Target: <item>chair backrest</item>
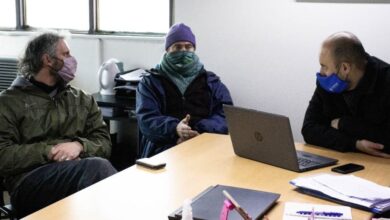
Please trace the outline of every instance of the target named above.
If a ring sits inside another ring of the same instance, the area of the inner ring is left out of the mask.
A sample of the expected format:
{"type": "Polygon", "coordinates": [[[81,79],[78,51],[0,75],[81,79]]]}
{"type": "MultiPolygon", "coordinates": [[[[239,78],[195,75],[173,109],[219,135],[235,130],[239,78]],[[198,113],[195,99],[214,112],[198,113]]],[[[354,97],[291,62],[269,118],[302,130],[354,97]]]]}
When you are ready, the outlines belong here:
{"type": "Polygon", "coordinates": [[[11,204],[5,204],[5,196],[6,190],[3,184],[3,179],[4,178],[0,177],[0,191],[1,195],[0,202],[0,219],[8,219],[12,220],[16,219],[14,216],[13,210],[11,204]]]}
{"type": "Polygon", "coordinates": [[[3,184],[4,179],[1,177],[0,178],[0,191],[1,195],[0,202],[0,207],[4,206],[5,204],[5,194],[6,190],[4,186],[4,182],[3,184]]]}

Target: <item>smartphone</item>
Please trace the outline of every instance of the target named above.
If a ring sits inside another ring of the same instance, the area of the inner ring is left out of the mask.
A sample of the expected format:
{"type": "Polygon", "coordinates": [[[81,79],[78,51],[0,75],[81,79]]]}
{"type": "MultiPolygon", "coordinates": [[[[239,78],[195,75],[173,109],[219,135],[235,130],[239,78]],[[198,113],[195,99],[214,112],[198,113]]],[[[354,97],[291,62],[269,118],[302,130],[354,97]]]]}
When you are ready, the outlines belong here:
{"type": "Polygon", "coordinates": [[[364,166],[357,164],[351,163],[347,163],[349,164],[346,164],[332,168],[331,170],[334,172],[345,174],[351,173],[359,170],[363,170],[364,168],[364,166]]]}
{"type": "Polygon", "coordinates": [[[136,164],[147,168],[154,169],[161,169],[165,167],[166,165],[166,163],[162,162],[160,162],[153,160],[149,158],[140,158],[142,159],[137,159],[135,162],[136,164]]]}

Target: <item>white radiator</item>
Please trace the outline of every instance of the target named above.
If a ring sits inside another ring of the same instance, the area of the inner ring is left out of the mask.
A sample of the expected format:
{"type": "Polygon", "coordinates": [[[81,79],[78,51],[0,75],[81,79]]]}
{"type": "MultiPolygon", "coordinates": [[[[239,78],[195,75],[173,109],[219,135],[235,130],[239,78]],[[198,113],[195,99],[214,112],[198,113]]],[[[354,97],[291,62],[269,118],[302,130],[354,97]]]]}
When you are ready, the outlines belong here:
{"type": "Polygon", "coordinates": [[[0,92],[8,88],[16,77],[17,75],[18,69],[17,64],[18,66],[18,60],[14,58],[0,58],[0,92]]]}

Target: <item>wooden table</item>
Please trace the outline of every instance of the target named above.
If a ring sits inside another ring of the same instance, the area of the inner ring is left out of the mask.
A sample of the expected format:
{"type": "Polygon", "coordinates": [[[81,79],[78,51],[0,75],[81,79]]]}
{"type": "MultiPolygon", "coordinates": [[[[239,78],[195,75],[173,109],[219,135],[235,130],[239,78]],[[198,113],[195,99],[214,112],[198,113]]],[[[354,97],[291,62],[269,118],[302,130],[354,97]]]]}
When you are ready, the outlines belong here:
{"type": "MultiPolygon", "coordinates": [[[[169,214],[180,206],[186,198],[191,198],[211,185],[222,184],[278,193],[282,194],[278,202],[268,214],[271,220],[278,220],[282,219],[285,202],[290,201],[323,204],[335,204],[330,202],[296,192],[288,182],[295,178],[322,172],[331,173],[330,167],[302,173],[297,173],[239,157],[234,154],[229,135],[204,134],[198,137],[181,144],[154,157],[167,163],[166,168],[158,171],[154,171],[135,165],[117,174],[26,217],[29,220],[82,220],[89,219],[93,220],[124,219],[166,219],[169,214]]],[[[365,165],[365,169],[354,174],[357,176],[368,179],[382,185],[390,186],[390,160],[375,157],[359,153],[342,153],[308,145],[296,144],[297,148],[303,150],[332,157],[339,159],[339,164],[353,162],[365,165]]],[[[352,208],[353,219],[370,219],[371,213],[352,208]]]]}

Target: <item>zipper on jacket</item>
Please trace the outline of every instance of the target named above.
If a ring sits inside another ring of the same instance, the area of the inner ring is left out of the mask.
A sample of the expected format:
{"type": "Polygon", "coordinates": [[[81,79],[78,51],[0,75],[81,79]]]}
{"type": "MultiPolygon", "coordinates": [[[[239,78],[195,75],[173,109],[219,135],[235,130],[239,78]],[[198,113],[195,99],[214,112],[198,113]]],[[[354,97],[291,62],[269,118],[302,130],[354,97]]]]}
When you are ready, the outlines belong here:
{"type": "Polygon", "coordinates": [[[52,100],[56,108],[58,107],[58,103],[55,97],[52,97],[52,100]]]}
{"type": "Polygon", "coordinates": [[[57,116],[55,120],[58,122],[56,122],[57,126],[57,130],[59,131],[61,130],[61,126],[59,122],[60,122],[60,111],[58,107],[58,99],[55,97],[59,94],[54,95],[56,96],[51,97],[52,102],[53,100],[55,110],[53,111],[56,112],[57,112],[57,116]]]}

